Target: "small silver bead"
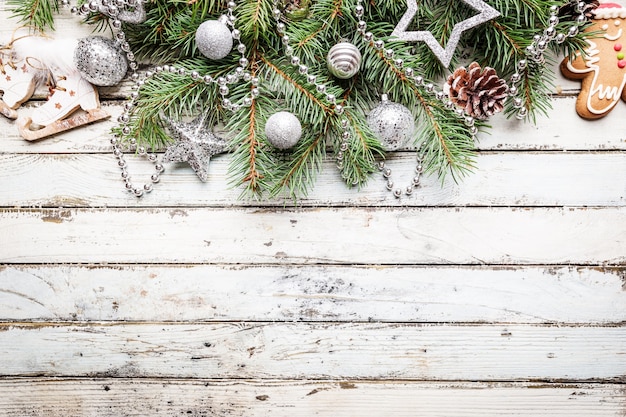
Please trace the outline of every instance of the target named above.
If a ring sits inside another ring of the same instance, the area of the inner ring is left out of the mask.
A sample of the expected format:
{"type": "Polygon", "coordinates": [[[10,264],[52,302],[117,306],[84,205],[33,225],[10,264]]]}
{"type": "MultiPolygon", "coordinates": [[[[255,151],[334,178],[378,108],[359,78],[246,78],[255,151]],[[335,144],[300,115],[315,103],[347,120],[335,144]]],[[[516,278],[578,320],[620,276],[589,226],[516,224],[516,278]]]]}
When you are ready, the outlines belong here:
{"type": "Polygon", "coordinates": [[[334,94],[329,93],[327,94],[326,95],[326,99],[329,103],[334,104],[336,100],[336,98],[334,94]]]}
{"type": "Polygon", "coordinates": [[[151,181],[154,183],[158,183],[160,180],[160,175],[155,173],[151,175],[151,181]]]}
{"type": "Polygon", "coordinates": [[[160,173],[164,171],[164,166],[160,164],[156,164],[155,166],[155,170],[160,173]]]}
{"type": "Polygon", "coordinates": [[[199,72],[194,70],[195,71],[192,71],[190,75],[193,80],[197,80],[201,77],[200,76],[199,72]]]}
{"type": "Polygon", "coordinates": [[[393,192],[394,197],[399,198],[402,196],[402,190],[400,189],[395,189],[393,192]]]}
{"type": "Polygon", "coordinates": [[[315,84],[316,80],[317,80],[317,76],[312,74],[309,74],[307,77],[307,82],[311,84],[315,84]]]}
{"type": "Polygon", "coordinates": [[[386,188],[390,191],[393,189],[394,185],[393,181],[389,180],[386,184],[386,188]]]}
{"type": "Polygon", "coordinates": [[[214,81],[212,76],[208,75],[205,75],[203,78],[204,83],[206,84],[210,84],[214,81]]]}
{"type": "Polygon", "coordinates": [[[383,175],[385,178],[389,178],[392,174],[392,173],[391,169],[387,168],[386,167],[383,171],[383,175]]]}
{"type": "Polygon", "coordinates": [[[371,32],[367,32],[363,35],[364,37],[364,38],[367,42],[371,42],[372,41],[374,36],[373,35],[371,32]]]}
{"type": "Polygon", "coordinates": [[[412,195],[414,189],[413,186],[410,185],[406,187],[405,192],[406,195],[412,195]]]}
{"type": "Polygon", "coordinates": [[[385,168],[385,162],[383,161],[379,161],[377,165],[378,170],[381,171],[385,168]]]}
{"type": "Polygon", "coordinates": [[[384,41],[380,40],[376,40],[374,43],[374,45],[375,49],[379,50],[383,48],[384,46],[384,41]]]}
{"type": "Polygon", "coordinates": [[[408,68],[405,68],[404,72],[407,77],[413,77],[414,73],[414,69],[410,67],[406,67],[408,68]]]}
{"type": "Polygon", "coordinates": [[[336,104],[334,110],[335,114],[340,115],[344,113],[344,107],[342,105],[338,104],[336,104]]]}
{"type": "Polygon", "coordinates": [[[416,187],[420,185],[421,181],[420,176],[415,176],[412,181],[413,186],[416,187]]]}
{"type": "Polygon", "coordinates": [[[324,93],[326,91],[326,87],[325,84],[317,84],[316,87],[317,91],[321,93],[324,93]]]}
{"type": "Polygon", "coordinates": [[[360,4],[355,7],[355,15],[358,17],[360,17],[364,15],[364,7],[360,4]]]}
{"type": "Polygon", "coordinates": [[[417,76],[414,78],[416,85],[420,86],[423,85],[424,81],[423,77],[421,76],[417,76]]]}
{"type": "Polygon", "coordinates": [[[576,36],[579,32],[579,30],[577,26],[573,26],[569,28],[567,36],[572,37],[576,36]]]}
{"type": "Polygon", "coordinates": [[[150,193],[153,189],[153,185],[148,183],[144,184],[144,188],[143,186],[145,192],[150,193]]]}
{"type": "Polygon", "coordinates": [[[144,190],[138,188],[134,188],[133,191],[136,197],[142,197],[144,193],[144,190]]]}
{"type": "Polygon", "coordinates": [[[157,161],[157,155],[152,153],[148,155],[148,160],[153,163],[157,161]]]}

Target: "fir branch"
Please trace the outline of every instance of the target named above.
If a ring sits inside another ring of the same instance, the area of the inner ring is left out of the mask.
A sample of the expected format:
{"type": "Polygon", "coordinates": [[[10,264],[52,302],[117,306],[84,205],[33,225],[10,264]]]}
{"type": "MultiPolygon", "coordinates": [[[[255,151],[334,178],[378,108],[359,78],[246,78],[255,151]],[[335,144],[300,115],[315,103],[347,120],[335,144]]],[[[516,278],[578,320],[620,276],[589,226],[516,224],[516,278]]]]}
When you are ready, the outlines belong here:
{"type": "Polygon", "coordinates": [[[59,12],[59,0],[7,0],[7,4],[9,5],[14,17],[19,18],[19,21],[31,26],[35,29],[42,32],[47,29],[54,30],[54,15],[59,12]]]}

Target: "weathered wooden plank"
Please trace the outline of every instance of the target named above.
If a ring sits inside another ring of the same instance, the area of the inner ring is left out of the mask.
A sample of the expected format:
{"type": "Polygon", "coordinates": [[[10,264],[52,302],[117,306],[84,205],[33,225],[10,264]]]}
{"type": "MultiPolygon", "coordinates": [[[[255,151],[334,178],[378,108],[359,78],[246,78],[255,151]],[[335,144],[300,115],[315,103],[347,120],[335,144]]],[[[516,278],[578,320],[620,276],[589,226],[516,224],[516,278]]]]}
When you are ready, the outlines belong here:
{"type": "MultiPolygon", "coordinates": [[[[497,116],[490,120],[492,127],[487,133],[481,133],[476,144],[477,148],[484,150],[626,150],[626,134],[621,127],[621,121],[626,119],[626,105],[617,106],[611,114],[601,120],[592,122],[579,118],[575,111],[575,97],[555,97],[552,102],[554,109],[546,116],[539,116],[535,125],[514,120],[508,120],[503,116],[497,116]]],[[[113,115],[111,119],[33,143],[28,142],[19,137],[15,123],[5,119],[0,119],[0,139],[3,143],[2,152],[13,153],[63,153],[110,152],[109,133],[116,122],[117,116],[122,113],[122,105],[116,102],[103,102],[103,109],[113,115]]],[[[32,112],[34,104],[28,104],[19,109],[20,115],[27,116],[32,112]]],[[[126,95],[125,89],[119,88],[121,95],[126,95]]]]}
{"type": "Polygon", "coordinates": [[[2,415],[9,417],[45,416],[50,417],[92,417],[147,416],[160,417],[182,415],[197,417],[221,416],[264,417],[269,415],[279,417],[308,417],[313,415],[323,417],[381,416],[434,417],[501,417],[505,416],[528,417],[623,417],[626,394],[623,386],[610,384],[552,384],[385,382],[351,381],[292,382],[288,381],[242,381],[130,379],[24,379],[0,379],[0,408],[2,415]]]}
{"type": "MultiPolygon", "coordinates": [[[[342,182],[332,160],[327,160],[311,193],[296,203],[301,206],[337,205],[380,206],[559,206],[622,206],[626,204],[626,153],[523,153],[499,152],[483,154],[478,158],[477,171],[458,184],[450,179],[442,185],[435,175],[425,176],[420,187],[412,197],[397,199],[386,188],[382,176],[375,178],[362,190],[350,189],[342,182]]],[[[0,154],[0,207],[69,207],[186,206],[268,205],[273,206],[294,205],[293,201],[280,199],[261,202],[239,198],[242,190],[230,188],[228,170],[230,156],[215,157],[211,163],[211,177],[208,183],[201,182],[187,164],[169,164],[161,181],[150,196],[138,200],[124,189],[117,162],[112,155],[65,155],[0,154]]],[[[414,175],[414,154],[404,153],[393,157],[389,163],[397,183],[407,183],[414,175]]],[[[154,168],[146,159],[128,157],[134,179],[142,183],[149,180],[154,168]]]]}
{"type": "Polygon", "coordinates": [[[444,268],[428,267],[256,266],[61,266],[8,266],[0,269],[0,320],[109,321],[273,321],[497,322],[520,323],[590,323],[601,324],[626,322],[625,269],[566,267],[553,268],[533,267],[516,268],[454,267],[444,268]]]}
{"type": "Polygon", "coordinates": [[[424,325],[388,323],[243,323],[201,324],[82,324],[0,323],[0,376],[80,376],[127,377],[332,379],[449,380],[478,381],[546,380],[580,381],[593,379],[626,382],[626,326],[572,327],[504,324],[492,325],[424,325]]]}
{"type": "Polygon", "coordinates": [[[626,260],[626,207],[593,209],[553,208],[518,209],[502,208],[411,209],[405,208],[376,210],[364,208],[268,209],[195,209],[163,208],[146,210],[120,209],[6,209],[0,211],[0,225],[4,239],[0,257],[2,263],[209,263],[260,264],[276,263],[331,264],[620,264],[626,260]]]}

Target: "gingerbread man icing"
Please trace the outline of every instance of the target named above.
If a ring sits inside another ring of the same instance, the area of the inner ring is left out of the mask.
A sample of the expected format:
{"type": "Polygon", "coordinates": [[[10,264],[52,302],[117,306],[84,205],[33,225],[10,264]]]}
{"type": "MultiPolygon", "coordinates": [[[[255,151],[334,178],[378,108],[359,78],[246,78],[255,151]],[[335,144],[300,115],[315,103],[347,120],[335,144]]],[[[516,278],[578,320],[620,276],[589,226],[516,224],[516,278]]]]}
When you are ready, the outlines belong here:
{"type": "Polygon", "coordinates": [[[592,23],[584,32],[601,32],[600,36],[587,39],[586,56],[577,55],[573,60],[565,59],[561,65],[561,71],[565,77],[573,79],[582,79],[581,92],[578,97],[576,105],[577,113],[582,117],[588,119],[597,119],[605,116],[612,110],[620,99],[626,100],[626,92],[624,88],[626,84],[626,9],[616,3],[606,3],[600,5],[594,12],[592,23]]]}

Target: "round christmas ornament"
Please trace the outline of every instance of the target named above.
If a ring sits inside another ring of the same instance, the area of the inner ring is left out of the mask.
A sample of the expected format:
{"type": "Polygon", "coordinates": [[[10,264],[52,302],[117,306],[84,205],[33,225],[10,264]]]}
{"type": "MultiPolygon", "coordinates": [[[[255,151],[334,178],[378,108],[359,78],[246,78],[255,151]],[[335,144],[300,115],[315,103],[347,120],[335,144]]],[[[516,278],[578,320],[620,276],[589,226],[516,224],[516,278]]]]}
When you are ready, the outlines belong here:
{"type": "Polygon", "coordinates": [[[227,56],[230,52],[233,46],[233,39],[232,34],[227,25],[217,20],[209,20],[211,21],[206,21],[199,26],[196,32],[195,39],[197,47],[204,56],[213,60],[218,60],[227,56]]]}
{"type": "Polygon", "coordinates": [[[90,36],[79,40],[78,44],[74,52],[74,63],[80,74],[84,78],[92,84],[99,86],[110,86],[117,85],[126,74],[128,67],[127,61],[122,50],[117,47],[114,41],[105,37],[97,36],[90,36]]]}
{"type": "Polygon", "coordinates": [[[267,121],[265,127],[265,134],[268,141],[275,147],[282,150],[288,149],[294,146],[300,139],[302,135],[302,127],[300,122],[296,116],[289,112],[281,111],[270,116],[267,121]]]}
{"type": "Polygon", "coordinates": [[[328,70],[336,77],[342,79],[349,79],[358,73],[362,58],[361,54],[356,46],[348,42],[342,42],[333,46],[328,53],[327,58],[327,62],[328,70]]]}
{"type": "Polygon", "coordinates": [[[413,137],[416,127],[413,115],[408,108],[398,103],[392,102],[388,100],[383,95],[383,101],[371,111],[367,118],[368,125],[377,138],[381,143],[386,151],[393,151],[398,149],[404,145],[413,137]]]}

